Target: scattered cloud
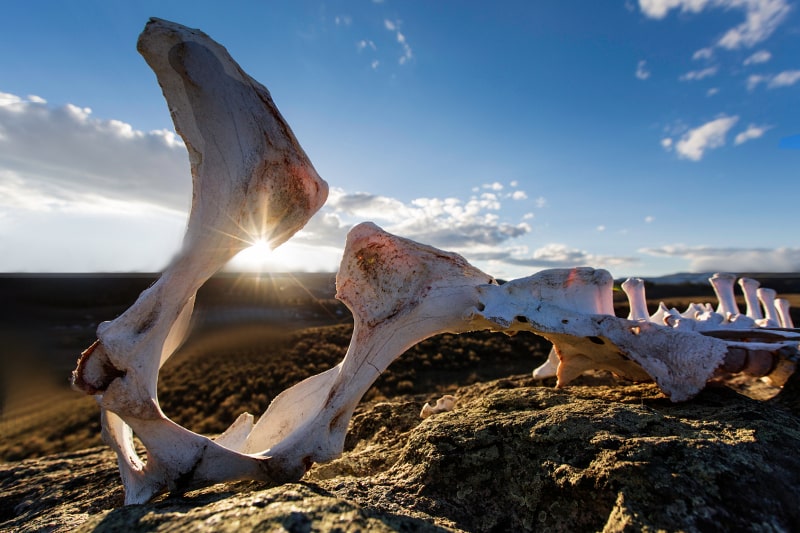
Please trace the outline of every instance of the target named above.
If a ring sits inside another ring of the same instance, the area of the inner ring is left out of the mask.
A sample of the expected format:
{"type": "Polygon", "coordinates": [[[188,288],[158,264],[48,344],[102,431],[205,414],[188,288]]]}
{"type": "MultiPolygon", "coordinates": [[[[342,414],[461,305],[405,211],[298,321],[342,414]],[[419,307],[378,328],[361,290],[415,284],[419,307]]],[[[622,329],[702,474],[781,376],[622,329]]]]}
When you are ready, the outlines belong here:
{"type": "Polygon", "coordinates": [[[791,86],[800,81],[800,70],[792,70],[788,71],[784,71],[772,77],[768,84],[767,83],[768,88],[773,88],[791,86]]]}
{"type": "Polygon", "coordinates": [[[510,194],[511,199],[516,200],[524,200],[528,198],[526,193],[524,191],[518,190],[510,194]]]}
{"type": "Polygon", "coordinates": [[[395,34],[396,41],[400,44],[402,52],[398,60],[399,64],[404,65],[413,59],[413,52],[411,46],[409,45],[405,36],[400,30],[400,21],[392,21],[388,19],[384,19],[384,27],[389,31],[395,34]]]}
{"type": "Polygon", "coordinates": [[[727,49],[751,48],[771,36],[777,28],[787,17],[791,9],[788,0],[639,0],[639,7],[645,16],[655,19],[664,19],[672,9],[678,10],[683,13],[698,13],[708,9],[739,10],[744,12],[745,20],[736,26],[727,30],[713,45],[727,49]]]}
{"type": "MultiPolygon", "coordinates": [[[[727,132],[738,122],[739,116],[723,116],[690,130],[681,137],[675,145],[675,149],[679,157],[697,161],[701,160],[706,151],[724,146],[727,132]]],[[[667,146],[664,139],[661,142],[665,148],[671,148],[672,144],[671,139],[667,146]]]]}
{"type": "Polygon", "coordinates": [[[693,55],[692,58],[694,60],[705,60],[713,58],[713,48],[708,47],[697,50],[693,55]]]}
{"type": "Polygon", "coordinates": [[[750,124],[747,129],[737,134],[734,140],[734,145],[739,145],[750,140],[756,139],[762,137],[766,131],[767,131],[771,128],[768,126],[757,126],[753,124],[750,124]]]}
{"type": "Polygon", "coordinates": [[[760,50],[749,56],[743,61],[743,65],[746,66],[764,63],[770,60],[772,56],[770,52],[766,50],[760,50]]]}
{"type": "Polygon", "coordinates": [[[372,40],[361,40],[356,45],[359,52],[364,50],[368,48],[374,51],[378,50],[375,44],[372,40]]]}
{"type": "Polygon", "coordinates": [[[645,60],[640,60],[637,65],[637,68],[635,74],[636,78],[641,80],[645,80],[650,77],[651,73],[647,68],[647,64],[645,60]]]}
{"type": "Polygon", "coordinates": [[[596,231],[600,232],[604,232],[606,230],[606,226],[604,225],[599,225],[596,227],[596,231]]]}
{"type": "Polygon", "coordinates": [[[667,138],[663,138],[660,142],[661,146],[667,151],[671,151],[671,150],[673,146],[673,139],[668,137],[667,138]]]}
{"type": "Polygon", "coordinates": [[[649,224],[655,221],[655,217],[653,216],[647,216],[644,218],[644,222],[648,224],[649,224]]]}
{"type": "Polygon", "coordinates": [[[759,84],[767,82],[770,78],[768,76],[760,75],[754,75],[749,76],[746,83],[747,89],[750,91],[754,90],[759,84]]]}
{"type": "Polygon", "coordinates": [[[654,248],[645,248],[638,251],[642,253],[654,256],[680,258],[689,261],[691,271],[698,272],[722,271],[731,272],[795,272],[800,270],[800,248],[782,247],[773,249],[763,248],[724,248],[705,246],[688,246],[680,244],[675,244],[654,248]]]}
{"type": "Polygon", "coordinates": [[[753,91],[759,84],[765,84],[768,89],[773,89],[791,86],[800,81],[800,70],[787,70],[774,75],[750,75],[747,80],[746,85],[748,90],[753,91]]]}
{"type": "Polygon", "coordinates": [[[543,208],[548,206],[548,202],[545,197],[540,196],[535,199],[534,203],[535,207],[539,208],[543,208]]]}
{"type": "Polygon", "coordinates": [[[715,75],[718,71],[718,66],[712,66],[707,68],[699,70],[690,71],[684,74],[679,77],[680,81],[695,81],[699,80],[715,75]]]}
{"type": "Polygon", "coordinates": [[[719,88],[713,87],[714,88],[709,88],[706,93],[706,96],[709,97],[713,96],[719,93],[719,88]]]}
{"type": "Polygon", "coordinates": [[[337,26],[350,26],[352,23],[352,17],[349,15],[339,15],[335,16],[334,21],[337,26]]]}
{"type": "Polygon", "coordinates": [[[494,183],[487,184],[483,184],[482,187],[483,189],[487,189],[495,191],[499,191],[503,190],[504,186],[501,183],[497,182],[492,182],[494,183]]]}

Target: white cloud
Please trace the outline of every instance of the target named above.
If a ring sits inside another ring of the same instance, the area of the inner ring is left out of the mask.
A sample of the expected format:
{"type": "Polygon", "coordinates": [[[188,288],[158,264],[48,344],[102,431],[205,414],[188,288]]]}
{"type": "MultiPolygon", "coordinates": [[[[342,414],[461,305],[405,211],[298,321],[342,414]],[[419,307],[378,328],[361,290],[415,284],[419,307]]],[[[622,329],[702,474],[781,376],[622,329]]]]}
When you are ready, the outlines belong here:
{"type": "Polygon", "coordinates": [[[378,50],[375,44],[372,40],[363,40],[362,38],[362,40],[358,42],[356,46],[357,46],[358,51],[362,51],[367,48],[369,48],[374,51],[378,50]]]}
{"type": "Polygon", "coordinates": [[[649,78],[651,74],[647,67],[645,60],[640,60],[637,65],[637,68],[635,73],[635,77],[641,80],[645,80],[649,78]]]}
{"type": "Polygon", "coordinates": [[[690,71],[680,76],[680,81],[695,81],[703,79],[712,76],[716,74],[718,70],[718,66],[712,66],[707,68],[699,70],[690,71]]]}
{"type": "Polygon", "coordinates": [[[586,251],[572,248],[560,243],[552,243],[539,248],[530,254],[514,253],[504,257],[496,257],[496,259],[512,265],[527,267],[544,268],[561,268],[581,266],[591,266],[597,268],[612,268],[616,266],[634,264],[640,261],[636,258],[628,257],[608,256],[592,254],[586,251]]]}
{"type": "Polygon", "coordinates": [[[768,88],[773,88],[789,86],[793,85],[799,81],[800,81],[800,70],[791,70],[782,72],[774,76],[768,83],[768,88]]]}
{"type": "Polygon", "coordinates": [[[447,249],[465,252],[478,245],[489,247],[495,252],[507,253],[501,246],[508,240],[525,235],[532,230],[526,222],[513,223],[501,221],[499,215],[502,205],[496,193],[487,192],[465,201],[458,198],[419,198],[407,203],[388,197],[366,193],[347,193],[340,189],[332,188],[327,205],[323,209],[324,217],[320,220],[310,224],[303,230],[310,235],[298,235],[300,243],[313,237],[317,242],[330,242],[341,235],[348,224],[364,220],[373,220],[392,233],[447,249]]]}
{"type": "Polygon", "coordinates": [[[744,12],[745,18],[743,22],[727,31],[722,37],[718,39],[715,45],[727,49],[750,48],[767,39],[787,17],[791,9],[788,0],[639,0],[640,9],[645,16],[656,19],[662,19],[673,9],[686,13],[699,13],[706,9],[739,10],[744,12]]]}
{"type": "Polygon", "coordinates": [[[673,145],[673,139],[671,138],[665,138],[660,141],[661,146],[666,150],[669,151],[672,149],[673,145]]]}
{"type": "MultiPolygon", "coordinates": [[[[24,98],[0,92],[0,173],[22,177],[26,189],[38,191],[42,203],[56,210],[62,205],[73,204],[79,196],[150,205],[184,214],[190,205],[191,183],[187,153],[181,140],[171,131],[159,130],[148,133],[134,129],[131,125],[118,120],[104,120],[93,118],[91,109],[70,104],[55,108],[47,105],[42,98],[24,98]]],[[[10,207],[21,196],[8,194],[0,199],[0,203],[10,207]]],[[[13,181],[7,181],[5,187],[24,187],[13,181]]]]}
{"type": "Polygon", "coordinates": [[[655,221],[655,217],[653,216],[647,216],[644,218],[644,222],[648,224],[649,224],[655,221]]]}
{"type": "Polygon", "coordinates": [[[759,138],[763,136],[766,131],[771,128],[768,126],[757,126],[752,124],[745,130],[736,135],[734,142],[735,145],[739,145],[750,140],[759,138]]]}
{"type": "Polygon", "coordinates": [[[393,21],[386,19],[384,21],[384,25],[387,30],[395,34],[396,41],[400,44],[402,52],[398,60],[399,64],[404,65],[413,59],[413,52],[411,46],[409,45],[405,36],[399,29],[400,23],[399,21],[393,21]]]}
{"type": "Polygon", "coordinates": [[[547,206],[549,204],[548,203],[547,199],[541,196],[539,198],[538,196],[534,202],[535,207],[539,208],[543,208],[547,206]]]}
{"type": "Polygon", "coordinates": [[[706,93],[706,96],[709,97],[713,96],[719,93],[719,88],[713,87],[714,88],[709,88],[706,93]]]}
{"type": "Polygon", "coordinates": [[[746,85],[748,90],[751,91],[755,89],[760,83],[765,83],[769,80],[769,76],[757,75],[750,75],[747,80],[746,85]]]}
{"type": "Polygon", "coordinates": [[[680,157],[695,161],[699,161],[707,150],[722,147],[725,143],[725,139],[728,132],[738,121],[738,116],[729,117],[724,116],[704,124],[686,132],[675,145],[676,151],[680,157]]]}
{"type": "Polygon", "coordinates": [[[772,56],[770,52],[766,50],[761,50],[756,52],[748,57],[743,61],[743,65],[748,66],[748,65],[765,63],[770,60],[772,56]]]}
{"type": "Polygon", "coordinates": [[[524,191],[518,190],[511,193],[510,197],[514,200],[522,200],[527,199],[527,195],[524,191]]]}
{"type": "Polygon", "coordinates": [[[737,0],[729,0],[722,3],[728,8],[745,6],[746,20],[738,26],[729,30],[718,42],[719,46],[728,49],[748,48],[752,47],[768,38],[785,19],[790,11],[790,6],[786,0],[751,0],[747,1],[737,0]]]}
{"type": "Polygon", "coordinates": [[[499,191],[503,190],[504,186],[501,183],[497,182],[492,182],[494,183],[484,184],[483,183],[482,188],[487,189],[489,189],[495,191],[499,191]]]}
{"type": "Polygon", "coordinates": [[[518,186],[518,181],[516,180],[514,180],[509,183],[509,185],[513,188],[514,188],[518,186]]]}
{"type": "Polygon", "coordinates": [[[596,231],[600,232],[604,232],[606,230],[606,226],[604,225],[599,225],[596,227],[596,231]]]}
{"type": "Polygon", "coordinates": [[[657,248],[646,248],[639,251],[642,253],[655,256],[682,258],[689,261],[691,271],[700,272],[724,271],[731,272],[797,272],[800,268],[800,248],[782,247],[773,249],[757,248],[718,248],[706,246],[687,246],[679,244],[661,246],[657,248]]]}
{"type": "Polygon", "coordinates": [[[339,26],[339,25],[346,26],[350,26],[352,22],[352,17],[349,15],[337,15],[334,20],[336,25],[339,26]]]}
{"type": "Polygon", "coordinates": [[[752,75],[748,77],[746,84],[748,90],[753,91],[759,84],[765,83],[768,89],[772,89],[790,86],[800,81],[800,70],[787,70],[774,75],[752,75]]]}
{"type": "Polygon", "coordinates": [[[713,48],[708,47],[697,50],[692,57],[693,60],[710,59],[713,55],[713,48]]]}

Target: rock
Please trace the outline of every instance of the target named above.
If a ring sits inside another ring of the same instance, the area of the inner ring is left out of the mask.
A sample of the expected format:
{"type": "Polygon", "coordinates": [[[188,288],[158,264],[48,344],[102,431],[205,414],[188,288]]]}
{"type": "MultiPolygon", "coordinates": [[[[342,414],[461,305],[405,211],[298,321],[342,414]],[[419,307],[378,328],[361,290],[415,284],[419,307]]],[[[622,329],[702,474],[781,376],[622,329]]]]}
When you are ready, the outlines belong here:
{"type": "Polygon", "coordinates": [[[330,463],[315,466],[301,483],[272,487],[252,482],[221,484],[180,495],[162,496],[147,504],[124,507],[113,454],[102,448],[0,465],[0,529],[20,531],[115,530],[138,531],[151,530],[426,531],[491,531],[538,530],[561,531],[633,531],[650,530],[721,531],[740,530],[791,531],[800,529],[800,454],[800,418],[783,402],[753,400],[724,387],[709,387],[689,403],[673,404],[652,385],[613,384],[590,376],[580,385],[554,390],[522,376],[469,386],[452,392],[459,399],[455,410],[420,420],[420,406],[438,395],[405,397],[386,402],[362,405],[354,418],[343,457],[330,463]]]}

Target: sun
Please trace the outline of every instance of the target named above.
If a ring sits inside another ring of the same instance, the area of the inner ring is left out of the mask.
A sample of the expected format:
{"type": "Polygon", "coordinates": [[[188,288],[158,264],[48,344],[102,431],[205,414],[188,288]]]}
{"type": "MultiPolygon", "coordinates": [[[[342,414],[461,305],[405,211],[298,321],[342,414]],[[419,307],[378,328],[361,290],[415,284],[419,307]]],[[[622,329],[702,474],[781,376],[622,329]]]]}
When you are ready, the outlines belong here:
{"type": "Polygon", "coordinates": [[[274,264],[274,259],[273,251],[266,240],[260,239],[255,241],[252,245],[238,253],[230,262],[230,266],[233,270],[262,272],[270,269],[274,264]]]}

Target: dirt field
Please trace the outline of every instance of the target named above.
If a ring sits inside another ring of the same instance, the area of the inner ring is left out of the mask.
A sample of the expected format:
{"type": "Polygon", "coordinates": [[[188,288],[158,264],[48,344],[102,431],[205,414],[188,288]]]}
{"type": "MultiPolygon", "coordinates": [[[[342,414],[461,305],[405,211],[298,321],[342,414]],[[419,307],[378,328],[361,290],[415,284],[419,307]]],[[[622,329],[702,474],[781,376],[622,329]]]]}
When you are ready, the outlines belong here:
{"type": "MultiPolygon", "coordinates": [[[[333,298],[333,275],[317,275],[260,277],[228,275],[213,279],[198,296],[195,327],[184,345],[162,369],[158,397],[166,414],[192,430],[211,434],[223,431],[242,410],[260,415],[278,392],[334,365],[344,356],[353,326],[347,309],[333,298]]],[[[98,407],[93,399],[69,389],[68,379],[80,352],[94,342],[97,323],[120,315],[153,280],[156,276],[5,276],[0,277],[0,333],[0,461],[12,461],[100,444],[98,407]]],[[[461,385],[529,372],[545,360],[550,344],[535,335],[504,336],[500,334],[480,333],[460,336],[441,335],[423,342],[398,359],[366,395],[366,399],[388,398],[398,394],[430,393],[432,397],[461,385]]],[[[708,286],[647,289],[659,297],[650,301],[651,313],[660,300],[681,310],[691,301],[715,301],[708,286]]],[[[780,294],[791,301],[795,323],[800,323],[800,278],[781,277],[762,281],[763,285],[796,291],[780,294]]],[[[627,315],[627,307],[622,293],[616,293],[618,317],[627,315]]],[[[751,381],[732,384],[744,390],[753,385],[751,381]]]]}

